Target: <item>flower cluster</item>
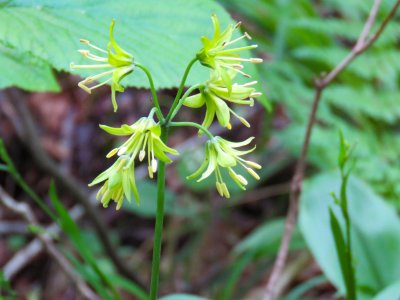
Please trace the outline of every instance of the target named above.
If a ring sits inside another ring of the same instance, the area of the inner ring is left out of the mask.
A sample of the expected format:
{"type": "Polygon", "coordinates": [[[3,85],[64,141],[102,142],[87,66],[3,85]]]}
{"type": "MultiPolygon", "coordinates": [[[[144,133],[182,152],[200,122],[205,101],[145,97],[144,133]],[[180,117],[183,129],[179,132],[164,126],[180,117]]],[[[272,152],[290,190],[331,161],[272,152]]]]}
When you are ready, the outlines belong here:
{"type": "MultiPolygon", "coordinates": [[[[217,119],[221,126],[231,129],[230,116],[231,114],[238,118],[245,126],[250,127],[250,124],[242,117],[241,117],[230,108],[227,103],[228,102],[236,104],[243,104],[253,106],[255,102],[253,98],[262,95],[253,87],[258,81],[254,81],[243,84],[234,83],[230,86],[226,86],[223,80],[215,72],[211,74],[211,78],[204,85],[200,90],[200,93],[186,98],[183,104],[186,106],[193,108],[198,108],[204,105],[206,106],[206,114],[202,126],[208,128],[212,123],[216,115],[217,119]]],[[[236,74],[229,73],[230,79],[232,79],[236,74]]]]}
{"type": "Polygon", "coordinates": [[[249,122],[234,111],[229,105],[246,105],[253,106],[255,97],[262,96],[255,88],[257,82],[253,81],[242,84],[235,82],[237,74],[251,77],[243,71],[243,62],[262,63],[262,58],[243,58],[239,55],[246,50],[254,49],[258,45],[240,46],[234,46],[238,41],[252,38],[246,33],[237,38],[232,37],[241,24],[229,25],[223,32],[216,14],[211,16],[215,32],[212,38],[202,37],[203,48],[197,53],[195,60],[210,69],[210,78],[205,83],[191,87],[180,100],[187,73],[184,77],[174,103],[166,118],[162,114],[154,88],[151,76],[144,66],[134,61],[133,56],[119,46],[113,37],[114,21],[110,25],[110,40],[106,50],[100,48],[85,40],[80,41],[88,48],[78,51],[86,58],[97,63],[82,66],[71,63],[71,69],[105,69],[101,73],[84,78],[78,85],[87,92],[91,93],[93,89],[107,84],[111,84],[113,108],[117,110],[116,92],[124,92],[124,87],[120,84],[121,80],[132,72],[135,66],[145,71],[148,77],[155,104],[148,117],[141,118],[131,125],[125,124],[119,127],[99,126],[109,134],[128,137],[124,143],[110,151],[106,157],[111,158],[117,156],[116,161],[110,167],[95,178],[88,186],[104,183],[97,195],[104,207],[108,206],[112,199],[116,203],[117,210],[121,207],[125,198],[130,202],[133,196],[138,204],[140,200],[134,176],[135,168],[135,163],[144,161],[147,155],[148,175],[153,178],[159,164],[173,162],[167,154],[178,155],[176,150],[167,146],[161,136],[166,137],[168,126],[176,126],[179,122],[170,121],[182,105],[193,108],[207,107],[202,125],[189,122],[180,122],[182,126],[188,125],[198,127],[201,133],[205,132],[209,138],[205,145],[205,159],[197,171],[190,175],[188,179],[198,178],[199,182],[215,173],[217,191],[222,197],[230,198],[230,194],[222,173],[224,168],[239,188],[244,189],[248,183],[247,179],[234,169],[240,166],[258,181],[259,177],[255,170],[261,169],[261,165],[241,157],[254,151],[255,147],[248,150],[238,150],[244,146],[248,146],[254,138],[249,138],[242,142],[231,142],[218,136],[213,136],[208,129],[216,117],[221,126],[231,129],[231,115],[236,116],[244,126],[250,127],[249,122]],[[198,93],[190,95],[194,89],[198,89],[198,93]],[[158,123],[152,118],[157,113],[158,123]]]}
{"type": "MultiPolygon", "coordinates": [[[[199,88],[199,93],[188,97],[184,100],[183,105],[193,108],[206,107],[205,117],[202,126],[208,128],[216,117],[221,126],[232,129],[230,118],[231,114],[238,118],[245,126],[250,127],[250,123],[227,105],[229,103],[253,106],[255,97],[262,95],[253,86],[258,83],[256,81],[240,84],[233,82],[238,73],[247,77],[251,77],[242,71],[244,62],[261,63],[263,59],[255,58],[241,58],[239,53],[245,50],[254,49],[257,45],[232,48],[228,47],[245,38],[252,39],[247,33],[231,41],[234,32],[241,24],[229,25],[222,33],[217,15],[211,15],[214,28],[214,34],[212,38],[202,37],[203,48],[197,54],[200,63],[212,69],[210,79],[199,88]]],[[[205,152],[205,160],[198,170],[187,178],[192,179],[201,175],[200,181],[210,176],[213,171],[216,177],[216,188],[220,195],[230,199],[230,194],[221,174],[221,168],[226,168],[230,176],[239,187],[244,189],[248,182],[242,175],[236,173],[233,168],[238,164],[244,167],[248,173],[258,180],[260,176],[252,169],[261,169],[260,164],[245,160],[240,157],[253,151],[255,148],[245,151],[235,149],[249,144],[253,138],[237,143],[230,142],[219,137],[215,137],[206,143],[205,152]]]]}
{"type": "Polygon", "coordinates": [[[236,173],[233,168],[238,164],[239,164],[251,175],[258,181],[259,177],[253,169],[261,169],[260,165],[254,162],[244,159],[240,157],[251,152],[255,149],[245,150],[244,151],[236,149],[247,145],[255,138],[252,137],[242,142],[230,142],[218,136],[210,140],[206,144],[205,157],[204,161],[197,171],[196,171],[191,175],[186,178],[193,179],[201,176],[197,181],[199,182],[207,178],[214,172],[216,179],[216,188],[220,195],[230,199],[230,194],[221,174],[220,167],[227,169],[230,176],[239,187],[244,190],[248,182],[243,176],[236,173]]]}
{"type": "Polygon", "coordinates": [[[111,84],[112,94],[112,101],[115,112],[118,107],[116,99],[116,91],[123,93],[124,89],[120,82],[120,81],[134,70],[134,61],[132,55],[121,48],[116,42],[113,36],[113,31],[115,22],[113,20],[110,26],[110,42],[108,43],[107,50],[102,49],[92,44],[87,40],[81,39],[80,42],[85,45],[93,49],[95,53],[91,53],[89,49],[82,49],[78,50],[82,55],[83,57],[91,60],[97,62],[96,64],[86,65],[77,65],[73,63],[69,64],[71,69],[109,69],[94,76],[90,76],[79,82],[78,86],[90,94],[92,90],[109,83],[111,84]],[[107,78],[98,84],[90,86],[94,81],[98,81],[103,78],[107,78]]]}
{"type": "Polygon", "coordinates": [[[106,208],[112,198],[117,204],[117,210],[121,207],[125,195],[126,199],[130,202],[132,193],[137,203],[141,202],[140,201],[135,182],[134,177],[135,160],[143,161],[147,154],[148,164],[148,174],[151,179],[157,170],[157,159],[167,163],[173,162],[166,154],[167,153],[178,155],[177,151],[169,147],[160,139],[161,131],[160,125],[154,121],[151,113],[149,117],[140,118],[138,121],[131,125],[125,124],[118,128],[100,125],[103,130],[113,135],[122,136],[129,136],[129,138],[120,146],[111,150],[106,157],[110,158],[116,155],[120,158],[108,169],[95,178],[88,186],[92,186],[101,182],[106,181],[96,197],[102,197],[101,202],[106,208]]]}
{"type": "Polygon", "coordinates": [[[263,60],[259,58],[240,58],[240,52],[252,49],[257,48],[257,45],[252,45],[234,48],[230,48],[230,46],[245,38],[250,39],[252,38],[246,32],[241,36],[233,40],[232,41],[232,36],[236,29],[240,27],[240,22],[235,25],[231,24],[222,32],[221,31],[219,20],[214,13],[211,18],[214,26],[214,34],[211,40],[210,38],[203,36],[201,39],[203,47],[197,54],[197,58],[199,59],[200,63],[218,72],[222,77],[224,81],[228,84],[229,80],[226,70],[231,70],[240,73],[248,78],[250,76],[242,71],[243,67],[241,62],[261,63],[263,60]]]}

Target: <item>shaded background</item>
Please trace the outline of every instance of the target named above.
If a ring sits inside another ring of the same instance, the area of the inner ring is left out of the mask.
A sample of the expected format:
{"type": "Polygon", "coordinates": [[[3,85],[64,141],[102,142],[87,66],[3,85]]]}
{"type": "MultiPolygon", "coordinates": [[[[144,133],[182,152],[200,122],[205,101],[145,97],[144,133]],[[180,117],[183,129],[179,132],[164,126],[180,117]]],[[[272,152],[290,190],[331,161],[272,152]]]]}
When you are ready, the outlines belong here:
{"type": "MultiPolygon", "coordinates": [[[[289,183],[301,145],[314,91],[313,80],[322,73],[330,70],[348,53],[361,31],[373,1],[358,0],[300,1],[271,0],[227,1],[153,1],[140,2],[76,1],[54,4],[48,1],[0,1],[0,117],[0,135],[18,171],[31,189],[52,208],[47,190],[54,179],[60,200],[76,220],[84,245],[101,270],[122,293],[124,299],[138,299],[126,277],[147,286],[150,272],[156,185],[146,177],[146,166],[139,167],[136,173],[142,205],[125,203],[121,211],[100,208],[94,198],[95,189],[87,189],[86,184],[111,163],[104,158],[109,150],[122,141],[102,132],[97,124],[116,125],[133,123],[151,109],[151,96],[139,71],[133,72],[126,84],[135,86],[118,95],[119,109],[117,115],[112,112],[109,87],[103,87],[88,95],[76,86],[81,77],[67,73],[69,62],[78,61],[78,38],[87,38],[97,45],[106,45],[110,18],[117,19],[115,38],[140,61],[148,65],[155,78],[162,107],[168,109],[185,66],[200,46],[200,35],[211,34],[210,12],[217,12],[225,25],[230,22],[228,12],[234,20],[241,20],[243,29],[251,34],[259,47],[253,55],[264,58],[265,62],[250,72],[260,81],[260,89],[267,96],[252,108],[236,108],[253,124],[250,129],[235,123],[231,132],[214,125],[211,131],[233,140],[242,140],[250,136],[256,136],[257,150],[251,159],[263,165],[260,182],[250,181],[248,191],[242,192],[232,184],[232,200],[218,198],[213,180],[198,183],[184,179],[202,162],[203,142],[192,129],[173,129],[169,143],[182,154],[167,170],[167,214],[163,249],[161,293],[186,292],[214,299],[261,299],[283,230],[283,219],[287,208],[289,183]],[[93,204],[86,216],[83,202],[93,204]]],[[[328,194],[337,190],[340,183],[337,172],[338,130],[342,130],[347,140],[356,145],[354,155],[357,161],[348,191],[356,234],[355,243],[356,271],[364,299],[374,299],[383,289],[400,281],[400,223],[398,215],[400,189],[399,90],[399,44],[400,24],[397,16],[374,46],[350,65],[326,91],[321,102],[308,156],[307,182],[303,190],[300,224],[293,241],[289,262],[280,283],[284,299],[336,299],[344,289],[329,228],[328,205],[334,206],[328,194]]],[[[22,299],[79,299],[76,289],[50,257],[44,251],[32,252],[28,247],[35,237],[20,217],[0,206],[0,264],[5,272],[16,262],[22,263],[2,285],[3,297],[22,299]],[[34,255],[17,258],[20,251],[31,251],[34,255]]],[[[100,280],[68,230],[56,237],[56,243],[91,286],[100,280]]],[[[0,185],[14,198],[29,204],[41,225],[47,227],[53,222],[32,200],[8,172],[0,172],[0,185]]],[[[201,122],[204,112],[183,108],[177,119],[201,122]]],[[[382,1],[377,23],[386,16],[395,1],[382,1]]],[[[191,84],[201,81],[208,73],[197,68],[188,79],[191,84]]]]}

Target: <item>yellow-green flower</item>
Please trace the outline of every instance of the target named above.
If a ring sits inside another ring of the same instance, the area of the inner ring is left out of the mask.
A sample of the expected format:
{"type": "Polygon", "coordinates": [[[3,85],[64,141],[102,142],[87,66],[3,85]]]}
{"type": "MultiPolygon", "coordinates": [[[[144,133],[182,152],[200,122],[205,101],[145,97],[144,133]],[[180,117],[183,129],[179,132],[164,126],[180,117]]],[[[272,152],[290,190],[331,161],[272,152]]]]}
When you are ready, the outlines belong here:
{"type": "Polygon", "coordinates": [[[253,151],[255,147],[249,150],[242,151],[235,149],[247,145],[255,138],[253,137],[241,142],[231,142],[217,136],[206,143],[205,155],[205,159],[200,168],[191,175],[186,178],[189,179],[193,179],[201,176],[197,181],[199,182],[207,178],[214,172],[216,177],[216,188],[220,195],[230,199],[230,194],[222,176],[221,167],[227,169],[230,176],[238,186],[244,190],[248,182],[242,175],[236,173],[233,168],[234,167],[239,164],[251,175],[256,179],[259,180],[259,175],[252,169],[261,169],[260,165],[254,162],[242,158],[240,157],[253,151]]]}
{"type": "Polygon", "coordinates": [[[160,138],[161,132],[161,126],[152,119],[154,118],[144,117],[139,119],[136,123],[129,125],[124,124],[119,128],[115,128],[103,125],[100,125],[101,128],[110,134],[123,136],[130,135],[127,141],[120,146],[110,151],[107,156],[109,158],[116,154],[119,156],[128,155],[130,158],[127,164],[128,168],[133,165],[137,156],[139,161],[143,161],[147,153],[148,163],[148,171],[150,178],[153,178],[153,174],[157,171],[157,162],[156,158],[164,162],[169,163],[173,161],[165,154],[170,153],[176,155],[180,154],[176,150],[167,146],[160,138]]]}
{"type": "Polygon", "coordinates": [[[234,31],[240,26],[240,22],[235,25],[231,24],[222,32],[221,31],[219,20],[214,13],[211,17],[214,29],[214,34],[211,40],[210,38],[203,36],[201,39],[203,47],[197,54],[197,58],[199,59],[200,63],[215,70],[220,73],[223,79],[227,78],[226,69],[235,71],[245,76],[249,77],[249,75],[241,71],[242,67],[241,62],[261,63],[263,59],[257,58],[241,58],[239,53],[245,50],[255,49],[258,45],[253,45],[233,48],[229,47],[244,38],[251,39],[251,37],[246,33],[239,37],[231,41],[234,31]]]}
{"type": "Polygon", "coordinates": [[[123,78],[133,71],[134,67],[134,60],[131,54],[122,49],[116,42],[113,36],[114,20],[110,24],[110,42],[108,43],[107,50],[102,49],[92,44],[87,40],[81,39],[80,42],[93,49],[95,54],[91,53],[91,51],[86,49],[82,50],[78,50],[84,57],[99,63],[96,64],[84,65],[76,65],[73,63],[70,64],[71,69],[109,69],[93,76],[90,76],[79,82],[78,86],[90,94],[92,90],[106,84],[111,84],[112,96],[112,101],[115,112],[118,108],[116,100],[116,91],[123,92],[125,88],[119,83],[123,78]],[[104,78],[107,78],[96,85],[91,85],[94,81],[99,81],[104,78]]]}
{"type": "MultiPolygon", "coordinates": [[[[241,104],[253,106],[255,102],[253,98],[262,95],[253,87],[258,81],[253,81],[242,85],[235,83],[228,88],[223,80],[217,73],[213,72],[210,80],[206,82],[200,90],[200,93],[194,95],[186,98],[183,105],[193,108],[198,108],[204,105],[206,106],[206,111],[205,118],[202,125],[207,128],[210,126],[216,116],[221,126],[231,129],[230,117],[231,113],[241,121],[245,126],[250,127],[250,124],[242,117],[241,117],[230,108],[226,103],[229,102],[236,104],[241,104]]],[[[232,79],[236,74],[229,72],[230,79],[232,79]]]]}
{"type": "Polygon", "coordinates": [[[116,209],[119,210],[123,203],[124,198],[125,196],[130,203],[133,194],[137,203],[141,202],[140,201],[139,196],[135,182],[134,175],[134,165],[128,165],[129,159],[128,155],[124,155],[119,157],[117,161],[109,168],[94,179],[92,183],[89,184],[90,187],[104,181],[105,182],[97,194],[97,199],[101,198],[101,202],[104,207],[108,207],[109,202],[112,200],[117,203],[116,209]]]}

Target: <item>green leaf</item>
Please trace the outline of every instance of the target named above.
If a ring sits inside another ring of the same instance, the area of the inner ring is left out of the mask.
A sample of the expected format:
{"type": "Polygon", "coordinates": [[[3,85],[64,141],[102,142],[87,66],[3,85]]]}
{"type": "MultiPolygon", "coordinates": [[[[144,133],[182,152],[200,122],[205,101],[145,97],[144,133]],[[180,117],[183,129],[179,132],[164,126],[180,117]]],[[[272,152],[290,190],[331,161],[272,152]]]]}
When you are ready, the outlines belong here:
{"type": "MultiPolygon", "coordinates": [[[[347,188],[349,214],[352,221],[352,251],[355,262],[355,269],[359,290],[365,293],[359,299],[369,299],[379,291],[400,278],[400,261],[398,257],[400,250],[400,220],[396,213],[395,209],[374,193],[370,187],[360,180],[354,177],[350,177],[347,188]],[[365,292],[370,289],[369,295],[365,292]]],[[[339,193],[340,187],[340,175],[336,173],[325,173],[309,180],[305,183],[301,199],[300,216],[300,229],[311,251],[326,275],[341,292],[345,291],[335,248],[335,242],[330,228],[329,207],[331,207],[342,227],[344,221],[339,211],[339,207],[333,203],[331,192],[339,193]]]]}
{"type": "MultiPolygon", "coordinates": [[[[282,217],[281,219],[270,220],[259,226],[254,230],[239,243],[234,249],[234,253],[238,254],[253,253],[257,256],[267,256],[274,255],[278,249],[282,236],[284,229],[284,225],[285,221],[282,217]]],[[[297,227],[294,231],[292,240],[291,245],[291,250],[302,248],[304,247],[304,242],[302,237],[297,227]]]]}
{"type": "MultiPolygon", "coordinates": [[[[156,214],[157,204],[157,186],[155,182],[147,180],[142,180],[137,182],[137,186],[141,199],[140,206],[133,202],[131,203],[125,200],[123,206],[122,204],[122,209],[132,212],[140,216],[153,218],[156,214]]],[[[176,215],[189,217],[197,213],[199,208],[195,203],[185,203],[184,206],[177,203],[177,195],[176,195],[168,189],[166,187],[165,194],[165,213],[171,215],[176,215]]]]}
{"type": "Polygon", "coordinates": [[[346,243],[344,239],[343,235],[339,222],[331,208],[329,208],[330,222],[331,229],[334,238],[336,251],[340,266],[343,277],[343,280],[347,289],[349,288],[350,284],[350,277],[349,270],[347,265],[346,256],[346,243]]]}
{"type": "MultiPolygon", "coordinates": [[[[7,3],[0,11],[0,41],[23,52],[28,52],[48,62],[58,70],[69,71],[70,62],[79,63],[83,61],[77,51],[81,46],[78,39],[86,39],[104,49],[109,41],[109,26],[112,19],[116,20],[114,35],[117,42],[124,49],[133,54],[136,61],[146,66],[152,74],[157,88],[168,88],[177,86],[187,64],[201,47],[200,37],[204,35],[212,36],[212,29],[211,14],[216,13],[219,17],[223,27],[233,22],[223,8],[213,1],[195,0],[190,1],[182,0],[171,0],[167,1],[151,0],[146,1],[136,0],[127,1],[123,0],[110,1],[106,0],[93,1],[89,0],[56,1],[40,0],[25,1],[19,0],[7,3]]],[[[129,86],[149,87],[145,76],[138,68],[126,80],[121,81],[129,86]]],[[[193,84],[207,78],[209,71],[205,68],[197,67],[189,76],[188,84],[193,84]]]]}
{"type": "Polygon", "coordinates": [[[119,287],[126,291],[130,292],[133,295],[137,297],[141,300],[147,300],[148,296],[146,292],[141,288],[137,285],[131,281],[121,276],[115,274],[111,274],[113,283],[116,287],[119,287]]]}
{"type": "Polygon", "coordinates": [[[207,300],[207,298],[205,298],[193,295],[185,294],[170,294],[172,295],[168,295],[161,298],[158,300],[207,300]]]}
{"type": "Polygon", "coordinates": [[[387,287],[382,291],[375,297],[374,296],[374,300],[387,300],[400,299],[400,281],[398,281],[394,283],[387,287]]]}
{"type": "MultiPolygon", "coordinates": [[[[59,86],[52,72],[51,66],[44,61],[26,52],[22,52],[18,49],[5,47],[0,42],[0,63],[1,67],[0,78],[0,89],[9,88],[7,87],[15,86],[28,91],[50,91],[55,92],[60,90],[59,86]]],[[[0,16],[1,14],[1,8],[0,10],[0,16]]],[[[27,48],[25,51],[29,51],[27,48]]]]}
{"type": "Polygon", "coordinates": [[[50,199],[58,215],[59,224],[62,229],[69,237],[74,244],[75,248],[82,257],[88,264],[91,268],[95,275],[97,275],[99,281],[102,281],[103,285],[108,287],[113,295],[114,299],[120,299],[120,296],[114,288],[111,281],[106,275],[99,267],[96,259],[93,255],[89,248],[86,244],[86,241],[81,234],[78,226],[69,214],[67,210],[60,200],[57,194],[54,183],[50,185],[49,193],[50,199]]]}

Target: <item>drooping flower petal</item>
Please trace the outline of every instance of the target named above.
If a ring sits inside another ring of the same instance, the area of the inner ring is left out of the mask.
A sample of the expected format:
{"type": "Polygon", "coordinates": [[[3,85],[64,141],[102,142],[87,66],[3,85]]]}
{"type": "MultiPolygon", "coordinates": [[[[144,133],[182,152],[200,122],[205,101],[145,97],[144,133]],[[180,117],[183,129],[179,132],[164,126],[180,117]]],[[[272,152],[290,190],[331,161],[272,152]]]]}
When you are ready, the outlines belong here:
{"type": "Polygon", "coordinates": [[[93,89],[95,89],[106,84],[110,84],[112,95],[111,97],[114,110],[115,112],[117,109],[116,92],[123,92],[124,88],[120,83],[122,79],[132,72],[134,68],[134,60],[131,54],[122,49],[116,42],[113,35],[113,31],[115,23],[113,19],[110,26],[110,41],[107,47],[107,51],[92,44],[87,40],[82,39],[81,42],[94,50],[96,54],[91,53],[89,50],[79,50],[80,53],[86,58],[96,62],[96,64],[90,65],[76,65],[71,62],[71,69],[110,69],[93,76],[89,76],[77,85],[90,94],[93,89]],[[107,78],[98,84],[88,86],[103,77],[107,78]]]}
{"type": "Polygon", "coordinates": [[[248,145],[253,138],[251,138],[239,143],[230,142],[222,138],[217,136],[207,142],[205,146],[205,159],[199,168],[191,175],[186,178],[189,179],[194,179],[200,177],[197,181],[201,181],[210,176],[214,171],[216,179],[216,187],[219,194],[224,197],[229,198],[230,194],[226,184],[223,179],[220,168],[227,169],[229,175],[233,180],[241,189],[245,189],[245,187],[248,183],[247,179],[234,171],[233,167],[240,165],[253,177],[258,180],[259,176],[252,168],[262,167],[256,163],[246,160],[240,157],[245,153],[251,152],[255,149],[240,151],[234,148],[248,145]]]}

